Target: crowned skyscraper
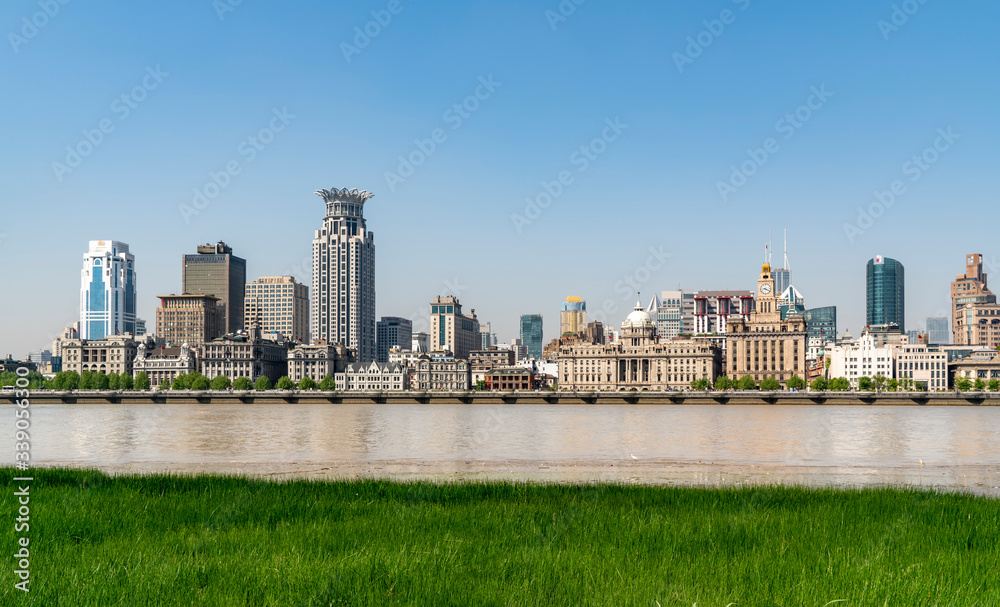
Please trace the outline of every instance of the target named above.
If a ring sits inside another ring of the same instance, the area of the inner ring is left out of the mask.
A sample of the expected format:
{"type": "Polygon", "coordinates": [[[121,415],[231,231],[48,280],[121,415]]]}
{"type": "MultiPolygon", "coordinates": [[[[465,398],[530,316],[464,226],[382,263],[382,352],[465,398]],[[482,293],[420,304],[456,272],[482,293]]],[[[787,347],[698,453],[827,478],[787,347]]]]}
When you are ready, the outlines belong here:
{"type": "Polygon", "coordinates": [[[323,227],[315,232],[313,243],[313,267],[310,323],[312,340],[323,339],[329,344],[340,343],[354,350],[357,362],[368,362],[375,359],[376,329],[375,306],[374,234],[367,230],[363,212],[364,204],[373,194],[355,189],[350,190],[343,188],[315,192],[324,200],[326,209],[323,227]]]}

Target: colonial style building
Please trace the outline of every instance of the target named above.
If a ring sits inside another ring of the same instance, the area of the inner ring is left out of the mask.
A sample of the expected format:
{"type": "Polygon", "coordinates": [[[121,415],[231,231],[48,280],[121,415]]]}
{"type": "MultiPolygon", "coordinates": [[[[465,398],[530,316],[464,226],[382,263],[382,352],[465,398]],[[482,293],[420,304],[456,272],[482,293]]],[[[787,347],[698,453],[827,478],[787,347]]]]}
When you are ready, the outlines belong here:
{"type": "Polygon", "coordinates": [[[478,385],[480,381],[486,381],[486,374],[493,369],[499,367],[506,367],[513,366],[515,362],[514,353],[512,350],[502,349],[495,347],[491,347],[483,350],[475,350],[470,352],[469,359],[471,367],[471,384],[474,386],[478,385]]]}
{"type": "Polygon", "coordinates": [[[486,390],[512,391],[515,390],[533,390],[538,388],[538,382],[535,375],[530,370],[523,367],[503,367],[490,369],[485,375],[486,390]]]}
{"type": "Polygon", "coordinates": [[[137,348],[137,352],[133,365],[133,372],[135,376],[144,371],[149,379],[150,386],[158,386],[165,382],[170,384],[180,375],[193,372],[198,369],[196,355],[186,343],[179,347],[160,348],[148,347],[144,341],[137,348]]]}
{"type": "Polygon", "coordinates": [[[900,378],[909,378],[921,387],[932,391],[939,390],[946,390],[948,386],[948,354],[925,344],[903,344],[895,348],[895,377],[900,378]]]}
{"type": "Polygon", "coordinates": [[[764,263],[759,277],[754,311],[746,319],[743,315],[730,317],[728,322],[726,368],[729,378],[736,381],[748,375],[758,382],[770,376],[779,381],[783,386],[793,375],[805,379],[808,368],[806,361],[807,332],[804,318],[798,314],[791,314],[782,319],[779,303],[779,297],[769,263],[764,263]]]}
{"type": "Polygon", "coordinates": [[[411,387],[417,390],[442,390],[457,391],[470,389],[471,375],[471,368],[469,362],[463,359],[443,360],[433,360],[425,354],[416,360],[412,368],[413,372],[411,387]]]}
{"type": "Polygon", "coordinates": [[[955,382],[961,379],[967,379],[973,382],[978,379],[988,382],[994,379],[1000,379],[1000,354],[992,350],[983,350],[974,352],[969,356],[950,363],[950,371],[955,382]]]}
{"type": "Polygon", "coordinates": [[[411,369],[404,364],[394,363],[380,363],[375,361],[367,363],[348,363],[343,370],[334,375],[337,389],[349,391],[399,391],[409,389],[411,369]]]}
{"type": "Polygon", "coordinates": [[[157,335],[176,348],[182,344],[197,345],[216,338],[225,333],[226,319],[226,308],[217,297],[206,295],[184,295],[158,296],[162,304],[156,311],[156,327],[157,335]]]}
{"type": "Polygon", "coordinates": [[[706,378],[713,383],[721,370],[721,349],[710,340],[699,338],[659,342],[656,333],[656,324],[638,301],[636,307],[623,323],[620,338],[613,343],[564,345],[559,348],[558,387],[562,390],[596,390],[601,391],[686,389],[693,380],[706,378]]]}
{"type": "Polygon", "coordinates": [[[288,377],[294,382],[298,383],[306,376],[318,383],[328,376],[335,377],[337,373],[343,372],[348,364],[354,362],[353,353],[343,344],[329,345],[322,343],[316,343],[311,345],[299,345],[289,350],[287,355],[288,377]]]}
{"type": "Polygon", "coordinates": [[[261,338],[259,330],[253,329],[247,334],[229,334],[207,343],[202,348],[202,373],[210,379],[223,374],[232,380],[242,376],[254,381],[261,376],[267,376],[273,384],[281,377],[287,375],[287,346],[261,338]]]}
{"type": "Polygon", "coordinates": [[[63,360],[63,370],[79,373],[86,371],[120,374],[124,373],[133,374],[133,363],[137,353],[137,344],[132,335],[119,335],[96,340],[78,339],[63,340],[62,344],[63,360]]]}

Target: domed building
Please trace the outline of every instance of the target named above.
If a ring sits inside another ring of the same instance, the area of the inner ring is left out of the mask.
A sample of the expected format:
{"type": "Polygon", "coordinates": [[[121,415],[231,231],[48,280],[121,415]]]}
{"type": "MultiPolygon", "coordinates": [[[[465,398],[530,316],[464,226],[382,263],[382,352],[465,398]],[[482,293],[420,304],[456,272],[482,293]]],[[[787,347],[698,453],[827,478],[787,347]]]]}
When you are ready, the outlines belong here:
{"type": "Polygon", "coordinates": [[[712,383],[721,371],[721,349],[706,338],[659,340],[657,336],[656,323],[638,301],[636,306],[621,325],[621,336],[616,342],[601,344],[573,344],[561,346],[558,355],[559,371],[558,386],[560,390],[622,391],[626,390],[655,391],[687,389],[694,380],[706,378],[712,383]]]}

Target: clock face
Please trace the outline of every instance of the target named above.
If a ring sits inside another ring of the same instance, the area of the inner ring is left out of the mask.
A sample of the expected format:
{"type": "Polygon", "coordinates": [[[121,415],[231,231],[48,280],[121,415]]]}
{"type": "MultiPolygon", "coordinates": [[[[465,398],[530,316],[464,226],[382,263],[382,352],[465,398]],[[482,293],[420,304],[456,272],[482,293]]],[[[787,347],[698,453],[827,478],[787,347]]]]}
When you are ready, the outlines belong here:
{"type": "Polygon", "coordinates": [[[771,290],[771,285],[766,283],[760,286],[760,293],[766,295],[770,294],[771,290]]]}

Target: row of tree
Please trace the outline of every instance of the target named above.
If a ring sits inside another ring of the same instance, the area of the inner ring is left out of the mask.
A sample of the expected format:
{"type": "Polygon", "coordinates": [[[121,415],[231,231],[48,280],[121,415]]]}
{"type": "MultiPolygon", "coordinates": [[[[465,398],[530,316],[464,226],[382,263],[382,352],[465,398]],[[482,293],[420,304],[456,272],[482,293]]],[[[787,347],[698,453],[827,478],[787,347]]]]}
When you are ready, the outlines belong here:
{"type": "Polygon", "coordinates": [[[217,376],[210,380],[200,373],[193,372],[179,375],[171,384],[163,383],[160,389],[187,390],[226,390],[230,388],[234,390],[269,390],[273,389],[284,390],[333,390],[337,388],[333,376],[327,375],[318,383],[307,376],[297,383],[292,381],[287,375],[278,379],[272,387],[269,377],[261,376],[253,383],[248,377],[238,377],[231,381],[229,377],[225,375],[217,376]]]}
{"type": "MultiPolygon", "coordinates": [[[[57,372],[52,379],[46,379],[40,373],[32,371],[27,377],[29,384],[26,389],[81,390],[149,390],[151,386],[147,372],[141,372],[136,375],[85,371],[81,373],[70,371],[57,372]]],[[[225,390],[231,388],[235,390],[271,390],[272,385],[268,377],[262,376],[252,383],[248,377],[239,377],[231,381],[226,375],[218,376],[210,380],[199,372],[179,375],[172,383],[164,382],[160,385],[161,389],[186,390],[225,390]]],[[[278,390],[334,390],[336,386],[333,376],[328,375],[319,383],[307,377],[296,383],[286,376],[279,378],[273,387],[278,390]]],[[[0,374],[0,386],[14,386],[18,376],[13,371],[5,371],[0,374]]]]}
{"type": "MultiPolygon", "coordinates": [[[[691,387],[696,390],[706,390],[711,387],[717,390],[761,390],[770,391],[782,389],[780,383],[769,375],[758,384],[748,375],[736,381],[729,379],[726,375],[722,375],[712,384],[706,377],[691,381],[691,387]]],[[[896,379],[878,374],[872,377],[862,377],[858,379],[858,391],[897,391],[926,390],[926,386],[907,377],[896,379]]],[[[815,391],[851,391],[850,381],[844,377],[828,379],[820,377],[813,380],[808,386],[815,391]]],[[[982,379],[971,380],[967,378],[961,378],[955,382],[955,387],[961,391],[982,391],[988,389],[992,391],[1000,391],[1000,380],[994,378],[988,382],[982,379]]],[[[786,383],[787,388],[800,390],[806,387],[806,380],[794,374],[786,383]]]]}

